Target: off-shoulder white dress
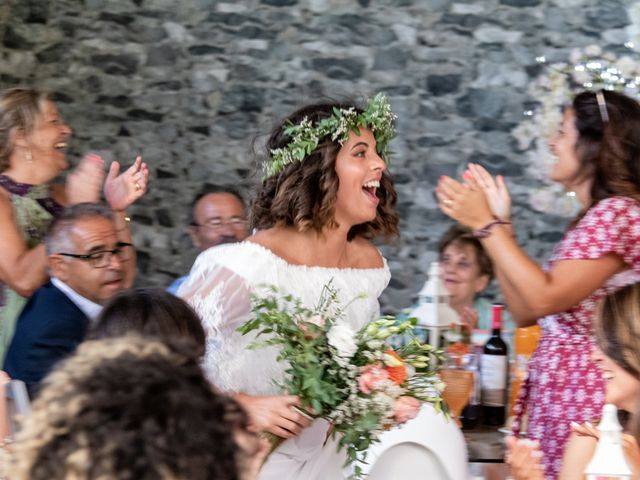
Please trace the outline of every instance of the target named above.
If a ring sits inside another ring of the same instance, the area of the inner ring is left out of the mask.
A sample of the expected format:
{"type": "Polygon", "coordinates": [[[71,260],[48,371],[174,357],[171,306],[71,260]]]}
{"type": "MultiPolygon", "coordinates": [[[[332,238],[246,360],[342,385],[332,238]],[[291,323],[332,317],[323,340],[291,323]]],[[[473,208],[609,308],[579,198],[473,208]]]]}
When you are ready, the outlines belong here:
{"type": "MultiPolygon", "coordinates": [[[[379,314],[378,297],[390,281],[390,273],[385,260],[383,268],[363,269],[345,269],[292,265],[266,248],[251,241],[224,245],[208,249],[198,257],[186,281],[177,293],[190,303],[202,320],[207,336],[207,346],[203,365],[208,379],[222,391],[230,393],[241,392],[254,395],[283,394],[273,382],[283,380],[284,366],[276,361],[277,351],[273,348],[247,349],[247,345],[256,337],[252,334],[244,336],[236,331],[250,318],[250,293],[264,293],[264,285],[274,285],[283,293],[290,293],[298,297],[309,307],[315,307],[325,286],[330,280],[344,306],[363,292],[368,295],[365,299],[355,301],[347,307],[345,321],[356,331],[379,314]]],[[[326,441],[328,426],[325,420],[317,420],[295,438],[286,441],[271,454],[260,472],[259,480],[331,480],[344,478],[342,467],[346,458],[342,452],[338,453],[333,439],[326,441]]]]}

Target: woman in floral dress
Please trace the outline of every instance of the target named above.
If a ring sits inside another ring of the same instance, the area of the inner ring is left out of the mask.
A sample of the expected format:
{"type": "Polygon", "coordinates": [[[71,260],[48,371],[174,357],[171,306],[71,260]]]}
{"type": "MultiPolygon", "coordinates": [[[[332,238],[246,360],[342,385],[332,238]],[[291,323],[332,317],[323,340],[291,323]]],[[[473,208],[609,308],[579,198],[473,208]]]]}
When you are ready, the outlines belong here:
{"type": "Polygon", "coordinates": [[[557,160],[550,177],[574,192],[582,207],[581,213],[572,223],[543,269],[536,265],[515,242],[509,222],[510,210],[509,195],[501,177],[496,182],[482,167],[471,165],[464,185],[444,176],[439,183],[437,194],[444,213],[475,230],[493,261],[501,288],[513,317],[520,328],[537,322],[542,326],[543,335],[529,365],[529,375],[520,396],[513,433],[519,434],[522,413],[528,412],[528,437],[539,441],[543,451],[547,478],[557,478],[571,421],[581,423],[599,418],[604,398],[604,380],[591,356],[594,345],[592,319],[597,302],[611,292],[640,279],[640,105],[634,100],[616,92],[599,91],[580,93],[565,111],[561,127],[550,143],[557,160]]]}

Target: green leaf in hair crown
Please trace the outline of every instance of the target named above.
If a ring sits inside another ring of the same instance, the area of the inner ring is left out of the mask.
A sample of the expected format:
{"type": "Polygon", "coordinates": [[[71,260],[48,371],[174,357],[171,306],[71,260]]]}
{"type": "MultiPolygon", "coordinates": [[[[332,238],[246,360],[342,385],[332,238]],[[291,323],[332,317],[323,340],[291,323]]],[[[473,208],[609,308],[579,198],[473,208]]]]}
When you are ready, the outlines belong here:
{"type": "Polygon", "coordinates": [[[360,128],[367,128],[371,130],[375,138],[378,152],[385,160],[389,155],[389,143],[395,136],[394,120],[397,118],[393,113],[385,94],[379,93],[368,100],[365,110],[359,113],[352,107],[345,109],[333,108],[333,115],[314,124],[306,117],[298,124],[288,124],[284,129],[284,133],[292,139],[285,147],[271,150],[271,156],[263,164],[264,180],[280,173],[288,165],[296,161],[301,162],[317,148],[321,139],[328,136],[334,141],[338,141],[341,145],[348,140],[350,132],[359,133],[360,128]]]}

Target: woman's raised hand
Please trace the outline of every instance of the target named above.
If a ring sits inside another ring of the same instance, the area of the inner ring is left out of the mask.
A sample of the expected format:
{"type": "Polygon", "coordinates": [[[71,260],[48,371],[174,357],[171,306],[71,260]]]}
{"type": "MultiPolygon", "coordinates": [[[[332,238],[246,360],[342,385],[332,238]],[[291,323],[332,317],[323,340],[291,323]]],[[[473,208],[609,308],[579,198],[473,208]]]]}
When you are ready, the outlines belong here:
{"type": "Polygon", "coordinates": [[[492,212],[495,215],[503,221],[509,221],[511,214],[511,198],[503,176],[498,175],[494,178],[485,168],[478,164],[470,163],[467,170],[465,171],[464,178],[468,183],[472,183],[474,187],[480,188],[484,192],[492,212]]]}
{"type": "Polygon", "coordinates": [[[100,198],[100,191],[104,178],[104,161],[99,155],[91,153],[84,157],[72,173],[67,176],[66,187],[66,193],[67,203],[71,205],[84,202],[98,202],[100,198]]]}
{"type": "Polygon", "coordinates": [[[436,189],[436,195],[439,201],[439,206],[442,212],[454,220],[475,230],[483,227],[493,220],[493,214],[484,192],[480,189],[468,184],[463,184],[447,176],[441,176],[436,189]]]}
{"type": "Polygon", "coordinates": [[[468,328],[470,332],[478,327],[478,322],[479,316],[477,310],[469,306],[465,306],[462,311],[460,317],[461,323],[468,328]]]}
{"type": "Polygon", "coordinates": [[[514,437],[508,436],[506,442],[508,451],[506,461],[511,466],[511,475],[514,480],[545,480],[544,471],[541,461],[542,457],[542,453],[537,442],[526,440],[520,440],[514,437]]]}
{"type": "Polygon", "coordinates": [[[597,441],[599,438],[599,432],[597,428],[593,426],[590,422],[587,422],[580,424],[576,422],[571,422],[570,427],[571,425],[571,430],[580,436],[586,436],[595,438],[597,441]]]}
{"type": "Polygon", "coordinates": [[[147,164],[143,161],[141,156],[137,156],[133,165],[119,175],[120,165],[118,161],[113,161],[110,166],[104,185],[104,191],[105,197],[110,207],[115,211],[120,211],[124,210],[139,198],[146,192],[149,174],[149,170],[147,164]]]}

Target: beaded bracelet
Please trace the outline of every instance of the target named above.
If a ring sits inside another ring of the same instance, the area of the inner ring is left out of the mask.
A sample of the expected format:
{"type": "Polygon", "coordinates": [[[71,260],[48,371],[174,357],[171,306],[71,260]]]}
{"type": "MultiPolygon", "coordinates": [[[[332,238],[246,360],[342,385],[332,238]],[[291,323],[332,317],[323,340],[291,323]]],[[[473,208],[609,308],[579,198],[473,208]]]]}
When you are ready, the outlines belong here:
{"type": "Polygon", "coordinates": [[[479,229],[473,230],[472,235],[475,237],[480,239],[488,237],[491,233],[492,228],[497,225],[507,225],[512,223],[510,222],[501,220],[497,216],[493,215],[493,220],[483,227],[479,229]]]}

